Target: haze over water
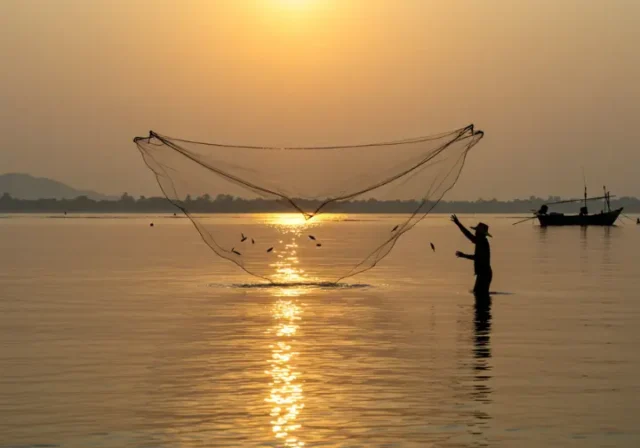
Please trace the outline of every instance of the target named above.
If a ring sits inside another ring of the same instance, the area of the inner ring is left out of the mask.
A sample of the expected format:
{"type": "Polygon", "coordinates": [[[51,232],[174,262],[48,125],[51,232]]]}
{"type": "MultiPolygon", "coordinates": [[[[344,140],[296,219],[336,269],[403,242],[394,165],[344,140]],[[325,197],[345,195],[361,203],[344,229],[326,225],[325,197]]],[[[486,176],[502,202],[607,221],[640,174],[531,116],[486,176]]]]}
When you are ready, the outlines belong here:
{"type": "Polygon", "coordinates": [[[640,68],[640,2],[633,0],[586,1],[582,0],[446,0],[185,0],[67,0],[63,1],[3,0],[0,4],[0,55],[6,69],[0,71],[0,130],[4,144],[0,153],[1,172],[26,172],[107,194],[157,195],[155,178],[146,172],[130,141],[153,130],[164,135],[200,141],[236,144],[314,146],[388,141],[455,130],[472,123],[486,132],[485,140],[472,154],[459,184],[447,199],[515,198],[580,195],[583,169],[594,191],[607,184],[613,194],[639,196],[637,134],[640,68]]]}
{"type": "MultiPolygon", "coordinates": [[[[491,225],[495,296],[490,307],[476,307],[469,291],[473,283],[471,262],[454,258],[455,250],[471,251],[470,245],[445,216],[430,216],[401,238],[391,255],[372,271],[348,280],[340,287],[256,287],[257,281],[212,254],[185,218],[135,216],[52,219],[42,216],[11,216],[0,220],[0,265],[0,446],[121,447],[316,447],[456,447],[479,446],[636,447],[640,440],[637,376],[640,372],[637,250],[640,240],[638,227],[542,229],[495,216],[460,217],[466,225],[482,220],[491,225]]],[[[220,226],[251,226],[252,216],[213,217],[220,226]]],[[[390,226],[394,217],[373,216],[370,225],[390,226]]]]}

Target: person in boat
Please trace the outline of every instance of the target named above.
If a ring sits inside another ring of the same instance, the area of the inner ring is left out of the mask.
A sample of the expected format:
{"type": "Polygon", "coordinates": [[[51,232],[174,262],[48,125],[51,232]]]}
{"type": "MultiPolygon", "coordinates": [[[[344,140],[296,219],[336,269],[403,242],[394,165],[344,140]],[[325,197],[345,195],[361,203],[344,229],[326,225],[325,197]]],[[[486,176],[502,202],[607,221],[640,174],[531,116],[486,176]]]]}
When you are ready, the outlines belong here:
{"type": "Polygon", "coordinates": [[[490,237],[489,228],[487,224],[480,222],[475,227],[471,227],[475,232],[475,234],[471,233],[459,220],[455,214],[450,218],[458,227],[461,231],[475,246],[475,250],[473,255],[466,254],[459,251],[456,252],[456,257],[474,260],[474,271],[476,279],[473,291],[477,298],[488,298],[489,294],[489,290],[493,275],[490,260],[490,245],[488,239],[490,237]]]}

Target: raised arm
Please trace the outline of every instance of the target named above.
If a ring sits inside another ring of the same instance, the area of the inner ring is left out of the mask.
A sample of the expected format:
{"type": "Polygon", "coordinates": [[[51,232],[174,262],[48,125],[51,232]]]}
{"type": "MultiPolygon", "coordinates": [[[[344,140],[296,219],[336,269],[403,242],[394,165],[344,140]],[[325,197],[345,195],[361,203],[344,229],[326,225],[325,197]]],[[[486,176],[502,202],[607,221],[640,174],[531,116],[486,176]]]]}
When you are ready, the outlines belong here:
{"type": "Polygon", "coordinates": [[[471,255],[463,253],[459,251],[456,252],[456,257],[461,258],[472,260],[476,259],[475,258],[474,255],[471,255]]]}
{"type": "Polygon", "coordinates": [[[451,216],[451,220],[456,224],[461,231],[471,242],[475,244],[476,243],[476,239],[475,235],[470,232],[459,220],[455,214],[451,216]]]}

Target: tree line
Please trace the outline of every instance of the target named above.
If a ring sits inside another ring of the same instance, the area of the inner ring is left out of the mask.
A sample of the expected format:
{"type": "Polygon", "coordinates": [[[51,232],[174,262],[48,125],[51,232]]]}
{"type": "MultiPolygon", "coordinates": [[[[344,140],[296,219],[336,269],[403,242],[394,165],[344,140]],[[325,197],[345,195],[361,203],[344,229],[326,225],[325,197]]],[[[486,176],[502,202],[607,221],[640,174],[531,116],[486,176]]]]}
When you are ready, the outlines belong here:
{"type": "MultiPolygon", "coordinates": [[[[6,192],[0,198],[0,213],[164,213],[179,212],[178,208],[163,197],[149,197],[141,196],[137,199],[127,193],[115,200],[93,200],[84,195],[73,199],[44,199],[30,200],[14,198],[6,192]]],[[[219,193],[214,199],[208,193],[194,198],[189,196],[177,204],[193,213],[260,213],[292,211],[289,204],[271,199],[247,199],[219,193]]],[[[436,213],[529,213],[540,208],[543,204],[560,201],[560,197],[552,196],[545,199],[532,196],[526,199],[517,199],[506,201],[479,199],[475,201],[440,201],[432,212],[436,213]]],[[[341,213],[412,213],[418,208],[419,202],[415,200],[386,200],[366,199],[331,204],[323,211],[341,213]]],[[[621,197],[611,200],[611,208],[624,207],[626,213],[640,213],[640,199],[632,197],[621,197]]],[[[550,207],[554,212],[577,213],[581,203],[570,203],[550,207]]],[[[318,201],[298,200],[296,201],[304,210],[313,210],[322,204],[318,201]]],[[[589,203],[590,212],[599,212],[605,205],[599,201],[589,203]]],[[[427,209],[434,203],[426,203],[427,209]]]]}

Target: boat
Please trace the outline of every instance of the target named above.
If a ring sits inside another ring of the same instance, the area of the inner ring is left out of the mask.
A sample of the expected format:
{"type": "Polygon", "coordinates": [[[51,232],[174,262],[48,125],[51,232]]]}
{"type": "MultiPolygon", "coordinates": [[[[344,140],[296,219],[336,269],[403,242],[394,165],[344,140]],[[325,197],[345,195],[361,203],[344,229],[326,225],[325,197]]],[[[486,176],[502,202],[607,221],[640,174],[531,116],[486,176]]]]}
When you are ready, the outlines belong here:
{"type": "Polygon", "coordinates": [[[543,205],[535,214],[534,218],[537,218],[541,227],[556,226],[613,226],[622,212],[623,207],[612,210],[610,204],[610,198],[612,197],[605,187],[603,196],[588,198],[585,186],[584,198],[559,201],[543,205]],[[579,214],[566,214],[554,212],[549,212],[549,206],[573,202],[584,202],[579,214]],[[604,200],[604,208],[600,213],[592,214],[588,212],[587,201],[604,200]]]}
{"type": "Polygon", "coordinates": [[[613,226],[624,208],[619,208],[611,211],[602,211],[598,214],[572,215],[567,215],[560,213],[538,214],[537,215],[539,222],[542,227],[553,226],[568,226],[572,225],[585,226],[613,226]]]}

